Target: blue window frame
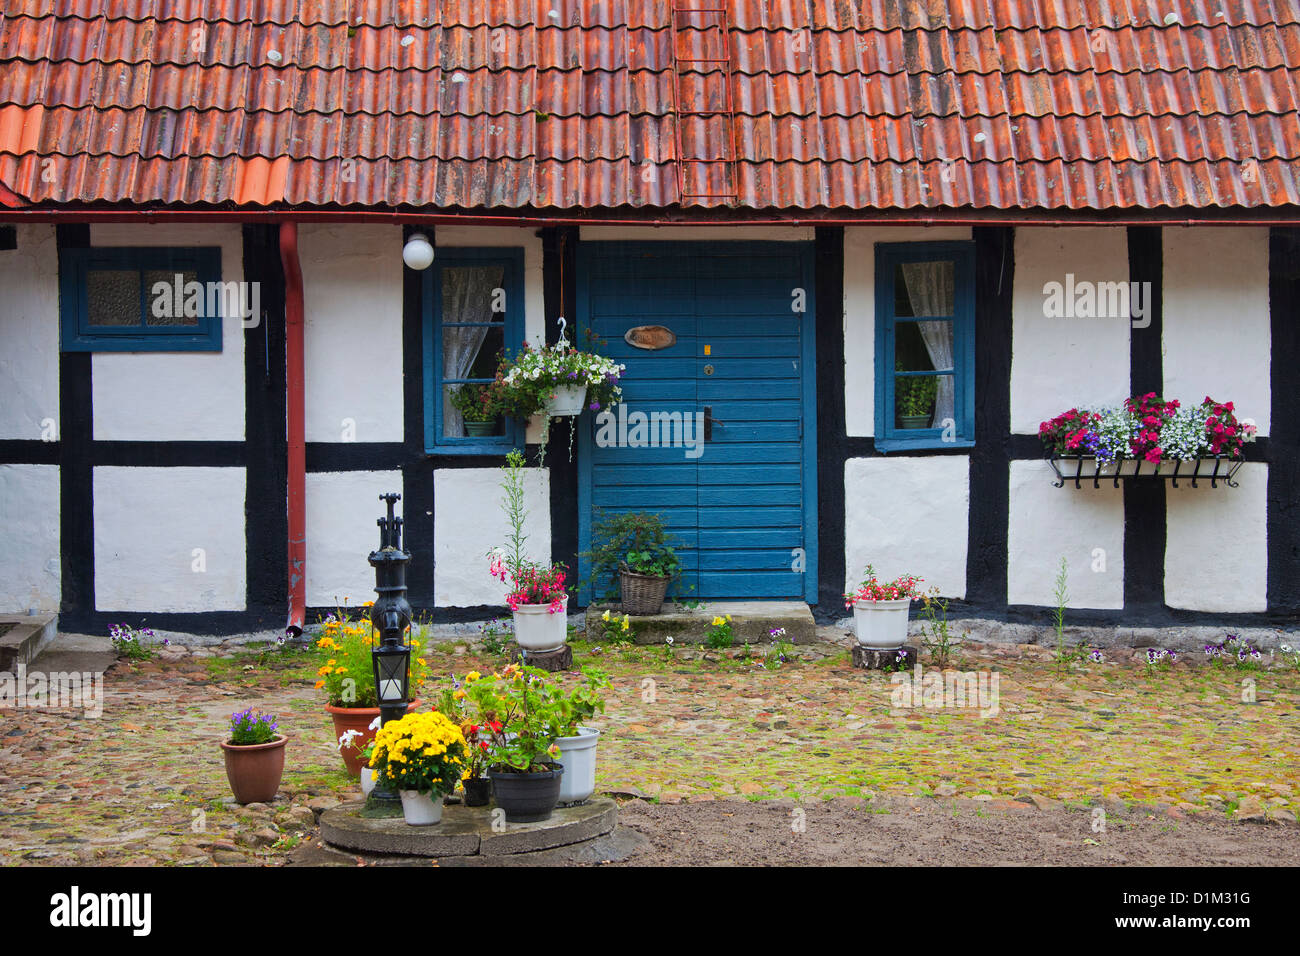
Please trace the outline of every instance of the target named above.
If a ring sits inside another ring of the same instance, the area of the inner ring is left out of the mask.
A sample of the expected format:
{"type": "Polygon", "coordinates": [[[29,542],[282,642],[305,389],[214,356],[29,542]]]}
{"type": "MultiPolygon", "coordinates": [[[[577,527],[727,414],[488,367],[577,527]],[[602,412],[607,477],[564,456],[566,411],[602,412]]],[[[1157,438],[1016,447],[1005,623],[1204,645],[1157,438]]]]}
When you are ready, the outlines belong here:
{"type": "Polygon", "coordinates": [[[222,307],[232,290],[238,297],[239,287],[227,291],[221,284],[221,251],[219,247],[80,247],[61,250],[60,299],[61,348],[66,351],[222,351],[222,307]]]}
{"type": "Polygon", "coordinates": [[[522,444],[525,426],[503,416],[490,423],[467,421],[451,400],[453,393],[492,381],[502,349],[518,350],[524,339],[523,250],[518,248],[439,248],[433,265],[423,274],[425,440],[426,452],[442,454],[501,454],[522,444]]]}
{"type": "Polygon", "coordinates": [[[876,307],[875,354],[875,447],[882,452],[923,448],[972,447],[974,439],[974,242],[883,243],[875,245],[876,307]]]}

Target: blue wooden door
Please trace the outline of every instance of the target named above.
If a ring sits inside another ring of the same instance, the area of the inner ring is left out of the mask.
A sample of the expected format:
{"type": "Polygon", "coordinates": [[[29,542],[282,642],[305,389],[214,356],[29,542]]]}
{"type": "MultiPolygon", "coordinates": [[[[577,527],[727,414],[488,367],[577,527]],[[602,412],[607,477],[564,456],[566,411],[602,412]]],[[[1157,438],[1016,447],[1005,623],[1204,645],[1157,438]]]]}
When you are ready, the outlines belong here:
{"type": "Polygon", "coordinates": [[[687,570],[675,593],[680,599],[816,600],[816,537],[815,427],[806,427],[805,417],[814,407],[812,260],[808,243],[590,242],[579,247],[579,320],[605,342],[601,350],[625,364],[624,407],[616,422],[602,424],[587,414],[581,428],[580,547],[589,549],[593,515],[647,510],[663,516],[687,570]],[[665,349],[645,350],[624,341],[629,328],[654,325],[668,327],[676,341],[665,349]]]}

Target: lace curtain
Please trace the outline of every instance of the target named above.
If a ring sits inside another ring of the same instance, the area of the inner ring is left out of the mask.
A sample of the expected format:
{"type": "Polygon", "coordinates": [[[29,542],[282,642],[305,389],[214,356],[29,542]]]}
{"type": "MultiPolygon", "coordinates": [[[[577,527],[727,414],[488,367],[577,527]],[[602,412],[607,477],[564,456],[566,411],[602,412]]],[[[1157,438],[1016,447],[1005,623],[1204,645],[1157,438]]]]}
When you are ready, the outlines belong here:
{"type": "MultiPolygon", "coordinates": [[[[502,270],[496,267],[451,267],[443,270],[441,275],[442,295],[442,340],[444,381],[467,378],[489,333],[488,323],[493,322],[493,290],[501,286],[502,270]],[[453,326],[446,323],[485,323],[473,326],[453,326]]],[[[463,418],[444,393],[443,410],[443,436],[458,437],[464,435],[463,418]]]]}
{"type": "MultiPolygon", "coordinates": [[[[920,316],[953,315],[955,302],[953,262],[948,261],[902,263],[903,277],[913,315],[920,316]]],[[[953,369],[954,356],[953,321],[921,321],[916,323],[931,362],[936,371],[953,369]]],[[[955,419],[955,375],[938,375],[935,411],[931,426],[940,427],[945,419],[955,419]]]]}

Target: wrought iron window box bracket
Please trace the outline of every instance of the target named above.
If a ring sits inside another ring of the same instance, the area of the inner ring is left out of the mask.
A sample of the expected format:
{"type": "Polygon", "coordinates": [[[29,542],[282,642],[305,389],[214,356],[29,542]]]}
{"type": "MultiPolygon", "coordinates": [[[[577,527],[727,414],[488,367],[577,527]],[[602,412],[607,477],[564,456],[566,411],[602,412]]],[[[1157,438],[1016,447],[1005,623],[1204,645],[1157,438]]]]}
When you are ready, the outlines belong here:
{"type": "Polygon", "coordinates": [[[1067,481],[1073,481],[1076,488],[1083,488],[1083,481],[1091,481],[1094,488],[1101,488],[1101,481],[1111,481],[1116,489],[1122,481],[1141,480],[1170,480],[1173,487],[1178,487],[1179,479],[1190,480],[1192,488],[1198,487],[1198,480],[1209,480],[1211,488],[1217,488],[1220,481],[1231,487],[1238,487],[1234,477],[1244,460],[1218,456],[1189,460],[1178,460],[1153,463],[1143,459],[1117,458],[1110,462],[1102,463],[1092,456],[1057,456],[1047,455],[1046,459],[1057,476],[1054,487],[1063,487],[1067,481]]]}

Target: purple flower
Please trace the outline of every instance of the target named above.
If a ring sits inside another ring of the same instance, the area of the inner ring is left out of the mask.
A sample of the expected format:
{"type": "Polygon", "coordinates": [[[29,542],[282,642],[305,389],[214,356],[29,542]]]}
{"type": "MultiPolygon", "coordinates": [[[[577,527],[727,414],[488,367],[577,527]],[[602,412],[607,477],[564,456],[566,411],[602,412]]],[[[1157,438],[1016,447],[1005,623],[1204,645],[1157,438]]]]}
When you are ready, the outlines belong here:
{"type": "Polygon", "coordinates": [[[593,401],[589,406],[589,410],[594,412],[599,410],[601,406],[598,401],[593,401]]]}

